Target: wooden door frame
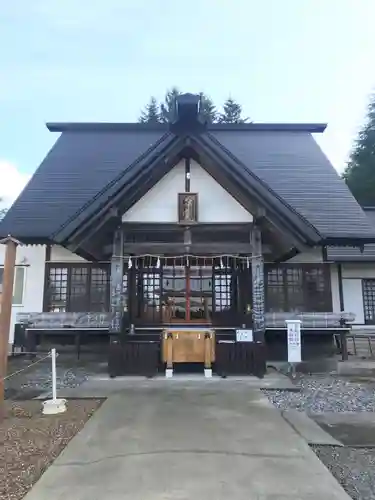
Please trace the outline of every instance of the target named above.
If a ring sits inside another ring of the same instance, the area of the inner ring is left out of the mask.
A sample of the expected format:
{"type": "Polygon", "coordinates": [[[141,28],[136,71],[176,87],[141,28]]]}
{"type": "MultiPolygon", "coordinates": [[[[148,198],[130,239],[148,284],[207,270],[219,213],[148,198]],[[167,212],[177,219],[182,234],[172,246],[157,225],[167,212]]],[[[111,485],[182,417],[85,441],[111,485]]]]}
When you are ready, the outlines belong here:
{"type": "MultiPolygon", "coordinates": [[[[204,318],[200,319],[192,319],[191,316],[191,277],[190,270],[191,270],[190,266],[184,266],[185,272],[185,304],[185,317],[183,320],[175,319],[172,323],[195,324],[199,324],[210,325],[213,321],[208,321],[204,318]]],[[[204,266],[195,266],[200,269],[204,266]]],[[[201,274],[199,277],[202,278],[201,274]]]]}

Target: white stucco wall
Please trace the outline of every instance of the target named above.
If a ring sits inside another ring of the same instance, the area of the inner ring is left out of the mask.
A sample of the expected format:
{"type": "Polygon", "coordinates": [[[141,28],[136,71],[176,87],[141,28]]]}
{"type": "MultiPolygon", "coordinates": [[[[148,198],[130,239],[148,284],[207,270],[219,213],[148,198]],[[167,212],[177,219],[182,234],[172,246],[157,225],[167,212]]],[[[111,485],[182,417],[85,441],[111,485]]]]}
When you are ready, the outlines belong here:
{"type": "MultiPolygon", "coordinates": [[[[44,245],[34,245],[32,246],[21,246],[17,248],[16,265],[23,265],[25,269],[24,280],[23,300],[21,305],[13,305],[12,310],[11,322],[9,334],[9,343],[13,343],[14,333],[14,326],[17,312],[41,312],[43,307],[44,282],[45,274],[45,256],[46,250],[44,245]]],[[[0,266],[4,265],[5,251],[5,246],[0,244],[0,266]]]]}
{"type": "Polygon", "coordinates": [[[343,264],[342,268],[343,286],[343,291],[345,310],[350,310],[356,314],[355,325],[361,325],[361,328],[375,329],[373,325],[364,325],[364,311],[362,285],[362,279],[375,279],[375,263],[364,263],[362,264],[343,264]]]}
{"type": "MultiPolygon", "coordinates": [[[[14,325],[16,321],[16,316],[18,312],[43,312],[44,285],[45,279],[45,269],[46,247],[43,245],[26,245],[17,248],[16,265],[21,265],[25,268],[23,296],[22,304],[12,306],[12,312],[10,329],[9,334],[9,343],[13,343],[14,335],[14,325]]],[[[55,246],[51,248],[51,261],[58,262],[81,262],[85,260],[60,246],[55,246]]],[[[0,266],[3,266],[5,257],[5,246],[0,244],[0,266]]]]}
{"type": "Polygon", "coordinates": [[[50,262],[86,262],[86,260],[79,256],[71,252],[63,247],[56,245],[55,245],[51,247],[51,251],[50,262]]]}
{"type": "MultiPolygon", "coordinates": [[[[342,263],[342,270],[344,309],[344,311],[355,313],[356,317],[353,327],[357,326],[364,329],[374,329],[374,325],[364,325],[364,311],[362,285],[362,279],[375,279],[375,263],[352,264],[348,263],[342,263]]],[[[331,277],[332,295],[334,311],[340,311],[339,290],[337,264],[331,264],[331,277]]]]}
{"type": "MultiPolygon", "coordinates": [[[[227,223],[235,222],[240,223],[252,222],[253,216],[246,210],[196,162],[192,161],[190,169],[190,191],[198,194],[198,218],[200,223],[214,223],[218,222],[227,223]]],[[[122,220],[126,222],[153,222],[176,223],[178,216],[178,193],[185,192],[185,165],[183,160],[168,173],[161,180],[124,214],[122,220]]]]}

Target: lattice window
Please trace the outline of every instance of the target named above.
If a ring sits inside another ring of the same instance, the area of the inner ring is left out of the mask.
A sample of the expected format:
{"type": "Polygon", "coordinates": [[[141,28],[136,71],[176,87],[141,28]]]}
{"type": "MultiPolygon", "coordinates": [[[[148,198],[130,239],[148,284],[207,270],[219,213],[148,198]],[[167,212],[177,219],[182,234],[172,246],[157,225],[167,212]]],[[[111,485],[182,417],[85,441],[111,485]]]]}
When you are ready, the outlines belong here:
{"type": "Polygon", "coordinates": [[[326,312],[332,310],[330,279],[329,267],[324,264],[320,265],[301,264],[303,265],[286,264],[277,266],[273,265],[265,266],[266,284],[265,295],[266,293],[266,310],[270,312],[326,312]]]}
{"type": "Polygon", "coordinates": [[[64,312],[67,310],[68,286],[68,268],[64,267],[50,267],[48,275],[48,281],[46,293],[47,297],[47,311],[64,312]]]}
{"type": "Polygon", "coordinates": [[[305,308],[303,280],[303,269],[299,267],[293,267],[291,268],[285,268],[284,273],[286,283],[287,301],[287,305],[288,311],[295,312],[303,312],[305,308]]]}
{"type": "Polygon", "coordinates": [[[283,312],[286,306],[285,301],[285,291],[284,274],[283,269],[277,268],[272,268],[264,271],[267,273],[266,300],[266,307],[268,311],[273,312],[283,312]]]}
{"type": "Polygon", "coordinates": [[[67,264],[48,264],[46,271],[47,275],[45,295],[45,305],[44,310],[49,311],[72,312],[104,312],[109,310],[109,297],[110,275],[109,265],[100,267],[89,264],[85,265],[67,264]]]}
{"type": "Polygon", "coordinates": [[[362,279],[363,293],[364,317],[366,324],[375,324],[375,279],[362,279]]]}
{"type": "Polygon", "coordinates": [[[132,311],[132,316],[137,323],[148,324],[160,323],[161,317],[161,287],[160,266],[155,259],[137,259],[136,266],[132,268],[129,273],[129,278],[130,300],[132,311]]]}
{"type": "Polygon", "coordinates": [[[305,278],[304,287],[304,291],[305,303],[314,305],[316,311],[327,311],[327,304],[331,304],[331,293],[329,269],[326,265],[322,267],[315,267],[306,270],[304,277],[305,278]]]}
{"type": "Polygon", "coordinates": [[[229,312],[235,305],[235,298],[237,290],[236,282],[238,281],[233,259],[227,258],[223,258],[218,261],[216,260],[214,264],[214,308],[215,312],[229,312]]]}
{"type": "MultiPolygon", "coordinates": [[[[90,307],[91,311],[104,312],[108,310],[109,304],[109,295],[108,295],[110,284],[110,274],[108,269],[104,268],[91,268],[90,295],[90,307]]],[[[126,281],[125,284],[123,282],[123,288],[126,287],[126,281]]],[[[124,274],[124,279],[126,276],[124,274]]]]}
{"type": "Polygon", "coordinates": [[[212,317],[212,267],[194,266],[196,265],[190,267],[188,271],[189,281],[188,280],[190,291],[190,320],[196,320],[209,321],[212,317]]]}
{"type": "Polygon", "coordinates": [[[232,278],[231,274],[221,273],[219,274],[215,274],[214,279],[215,308],[216,312],[230,309],[232,300],[232,296],[231,289],[232,278]]]}
{"type": "Polygon", "coordinates": [[[89,295],[88,280],[88,267],[78,267],[70,269],[70,279],[69,310],[73,312],[79,312],[88,310],[87,307],[89,300],[88,293],[89,295]]]}
{"type": "Polygon", "coordinates": [[[179,261],[177,265],[164,265],[162,272],[162,296],[163,318],[163,322],[167,323],[173,320],[186,320],[186,267],[179,261]]]}

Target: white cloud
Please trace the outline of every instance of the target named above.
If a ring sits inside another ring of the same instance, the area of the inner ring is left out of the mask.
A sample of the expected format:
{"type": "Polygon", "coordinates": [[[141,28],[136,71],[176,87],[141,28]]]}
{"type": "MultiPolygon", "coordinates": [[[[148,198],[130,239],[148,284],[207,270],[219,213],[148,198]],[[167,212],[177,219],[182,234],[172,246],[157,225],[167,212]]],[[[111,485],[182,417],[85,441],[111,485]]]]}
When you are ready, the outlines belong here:
{"type": "Polygon", "coordinates": [[[19,171],[16,165],[4,159],[0,159],[0,205],[3,207],[9,207],[13,203],[25,186],[29,180],[31,176],[30,174],[26,174],[19,171]]]}

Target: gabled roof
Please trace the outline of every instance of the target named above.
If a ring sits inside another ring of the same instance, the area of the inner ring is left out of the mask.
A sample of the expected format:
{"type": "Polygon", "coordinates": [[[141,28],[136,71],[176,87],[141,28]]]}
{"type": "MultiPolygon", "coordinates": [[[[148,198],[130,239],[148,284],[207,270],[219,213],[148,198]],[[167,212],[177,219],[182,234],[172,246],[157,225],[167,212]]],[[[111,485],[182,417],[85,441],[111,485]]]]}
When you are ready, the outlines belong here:
{"type": "MultiPolygon", "coordinates": [[[[366,244],[363,249],[358,248],[348,247],[327,247],[327,256],[328,260],[347,262],[375,262],[375,244],[366,244]]],[[[373,227],[375,232],[375,207],[363,207],[363,211],[364,211],[370,223],[373,227]]]]}
{"type": "Polygon", "coordinates": [[[235,134],[228,131],[213,131],[212,135],[245,165],[293,207],[300,214],[304,217],[321,233],[324,238],[359,238],[375,232],[369,223],[368,219],[360,206],[354,198],[343,180],[339,176],[310,133],[279,130],[281,131],[255,131],[251,133],[239,131],[235,134]]]}
{"type": "Polygon", "coordinates": [[[241,198],[243,206],[255,215],[257,211],[261,208],[266,210],[268,220],[282,232],[298,244],[316,244],[321,240],[321,236],[311,224],[297,213],[267,185],[218,144],[208,132],[203,134],[185,134],[177,136],[172,135],[159,147],[157,152],[153,150],[133,167],[117,178],[117,182],[109,184],[99,197],[88,206],[79,215],[54,234],[54,240],[62,244],[67,241],[74,247],[92,237],[98,230],[116,211],[124,213],[163,177],[176,164],[182,156],[199,157],[200,164],[231,194],[236,198],[241,198]],[[82,223],[77,225],[77,217],[82,223]]]}
{"type": "Polygon", "coordinates": [[[34,174],[28,184],[10,209],[0,225],[0,234],[19,235],[19,239],[48,239],[64,224],[96,196],[121,173],[125,171],[148,150],[164,139],[167,134],[165,130],[146,130],[141,133],[137,130],[121,131],[67,131],[62,134],[34,174]]]}
{"type": "MultiPolygon", "coordinates": [[[[135,175],[141,178],[143,170],[152,166],[153,162],[181,139],[170,131],[166,125],[130,124],[48,124],[51,131],[62,131],[62,134],[0,225],[0,235],[11,234],[21,240],[55,240],[56,235],[69,234],[103,206],[118,192],[119,188],[134,180],[135,175]]],[[[323,131],[325,126],[321,124],[226,124],[209,126],[199,137],[201,144],[206,144],[227,166],[249,192],[257,186],[275,198],[275,207],[285,207],[287,216],[297,224],[304,224],[312,238],[327,243],[336,239],[338,243],[375,241],[375,230],[364,213],[310,134],[323,131]]]]}

